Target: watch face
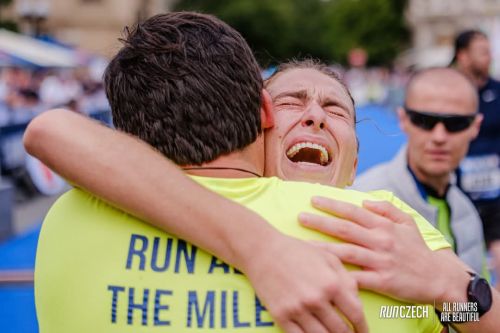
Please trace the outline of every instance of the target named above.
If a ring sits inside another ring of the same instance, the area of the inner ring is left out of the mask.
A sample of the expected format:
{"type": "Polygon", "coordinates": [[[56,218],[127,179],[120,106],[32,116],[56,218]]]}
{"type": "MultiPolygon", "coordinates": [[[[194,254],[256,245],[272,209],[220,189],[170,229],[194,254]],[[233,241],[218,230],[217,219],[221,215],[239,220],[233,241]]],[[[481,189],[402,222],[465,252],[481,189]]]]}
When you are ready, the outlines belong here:
{"type": "Polygon", "coordinates": [[[473,296],[478,302],[478,312],[481,314],[489,310],[491,306],[492,300],[492,296],[490,287],[487,281],[483,278],[479,278],[474,281],[471,292],[473,296]]]}

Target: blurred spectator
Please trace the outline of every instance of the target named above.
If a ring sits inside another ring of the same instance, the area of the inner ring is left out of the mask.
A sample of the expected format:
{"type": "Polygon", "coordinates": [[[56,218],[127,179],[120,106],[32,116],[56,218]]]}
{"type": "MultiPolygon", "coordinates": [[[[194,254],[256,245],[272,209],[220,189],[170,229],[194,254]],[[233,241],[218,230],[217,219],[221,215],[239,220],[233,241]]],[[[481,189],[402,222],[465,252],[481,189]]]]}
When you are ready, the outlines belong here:
{"type": "Polygon", "coordinates": [[[350,51],[348,55],[348,61],[350,68],[344,72],[343,79],[349,88],[357,106],[361,106],[371,104],[387,105],[393,107],[400,105],[403,100],[404,93],[404,87],[408,78],[408,72],[398,69],[391,71],[387,68],[379,67],[366,68],[368,55],[364,49],[357,48],[350,51]]]}
{"type": "Polygon", "coordinates": [[[40,86],[40,97],[42,103],[46,105],[48,109],[51,108],[66,105],[71,101],[77,99],[82,93],[82,87],[81,83],[77,81],[73,75],[73,73],[68,70],[63,70],[57,73],[53,73],[45,77],[40,86]]]}
{"type": "Polygon", "coordinates": [[[479,106],[479,111],[484,117],[483,123],[477,139],[471,143],[467,157],[460,166],[460,184],[463,190],[470,196],[479,212],[484,226],[485,237],[492,255],[497,276],[500,276],[500,82],[490,77],[489,72],[492,59],[489,40],[485,34],[477,30],[468,30],[459,34],[455,41],[455,54],[453,62],[457,68],[470,78],[478,90],[480,99],[479,106]]]}
{"type": "Polygon", "coordinates": [[[474,86],[458,71],[448,68],[434,68],[417,73],[409,82],[404,107],[398,110],[400,124],[408,137],[408,146],[403,147],[395,158],[390,162],[371,168],[355,180],[354,188],[362,190],[389,190],[415,209],[443,233],[460,258],[482,276],[488,276],[486,265],[482,228],[480,219],[471,201],[454,183],[454,172],[465,155],[469,144],[479,131],[482,117],[476,114],[478,99],[474,86]]]}
{"type": "Polygon", "coordinates": [[[355,48],[350,51],[348,55],[348,63],[350,68],[346,71],[343,78],[348,86],[353,97],[357,105],[362,105],[367,104],[369,100],[368,91],[369,84],[368,83],[368,73],[366,69],[366,65],[368,58],[368,56],[365,50],[360,48],[355,48]]]}
{"type": "Polygon", "coordinates": [[[393,108],[400,105],[403,101],[404,97],[404,88],[408,80],[410,73],[399,68],[391,70],[383,67],[373,67],[369,68],[352,68],[346,71],[343,76],[344,81],[349,88],[357,106],[361,106],[371,104],[385,105],[393,108]]]}
{"type": "Polygon", "coordinates": [[[39,113],[54,107],[65,107],[71,110],[89,115],[103,111],[108,111],[109,107],[101,81],[103,62],[102,60],[87,68],[51,70],[40,69],[36,70],[23,68],[3,68],[0,73],[0,126],[5,126],[11,124],[21,124],[26,123],[39,113]]]}
{"type": "Polygon", "coordinates": [[[389,74],[387,81],[387,91],[386,100],[383,102],[388,106],[394,108],[398,106],[403,105],[405,96],[404,89],[407,85],[408,81],[410,77],[410,72],[399,67],[395,67],[389,74]]]}

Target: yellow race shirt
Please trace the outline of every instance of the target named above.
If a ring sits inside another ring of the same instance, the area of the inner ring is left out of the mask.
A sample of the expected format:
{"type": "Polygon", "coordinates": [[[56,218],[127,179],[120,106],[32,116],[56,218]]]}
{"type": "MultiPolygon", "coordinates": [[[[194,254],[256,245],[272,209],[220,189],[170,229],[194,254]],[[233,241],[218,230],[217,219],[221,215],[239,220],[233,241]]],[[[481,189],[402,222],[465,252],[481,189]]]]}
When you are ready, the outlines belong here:
{"type": "MultiPolygon", "coordinates": [[[[159,332],[185,333],[193,332],[280,332],[263,305],[258,299],[247,279],[241,273],[204,251],[110,206],[86,192],[74,189],[62,196],[51,209],[43,225],[38,244],[35,274],[35,294],[40,333],[159,332]]],[[[362,200],[389,200],[414,216],[429,247],[434,250],[449,247],[440,234],[417,214],[387,192],[380,192],[375,195],[298,182],[285,182],[276,178],[224,179],[193,177],[197,182],[254,210],[281,231],[298,238],[337,241],[313,231],[302,228],[297,221],[297,215],[303,211],[318,212],[309,205],[312,195],[321,195],[360,204],[362,200]]],[[[441,326],[431,307],[423,307],[428,313],[419,312],[422,318],[387,319],[387,314],[396,311],[407,316],[408,304],[368,291],[360,291],[371,332],[397,333],[440,332],[441,326]]],[[[201,219],[198,227],[204,228],[201,219]]]]}

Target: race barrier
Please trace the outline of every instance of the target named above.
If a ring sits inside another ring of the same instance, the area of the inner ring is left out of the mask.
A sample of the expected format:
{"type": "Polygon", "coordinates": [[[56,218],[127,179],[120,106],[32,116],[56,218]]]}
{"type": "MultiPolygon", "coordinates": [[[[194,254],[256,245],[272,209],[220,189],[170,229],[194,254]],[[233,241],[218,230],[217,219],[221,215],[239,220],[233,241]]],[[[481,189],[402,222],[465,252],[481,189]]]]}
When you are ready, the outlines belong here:
{"type": "MultiPolygon", "coordinates": [[[[31,191],[44,195],[53,195],[61,192],[66,186],[64,180],[35,158],[27,154],[23,146],[22,140],[28,122],[0,126],[0,237],[0,243],[13,236],[13,219],[14,193],[13,182],[23,176],[22,184],[28,183],[31,191]]],[[[111,112],[107,110],[92,113],[90,117],[99,121],[107,125],[111,125],[111,112]]]]}

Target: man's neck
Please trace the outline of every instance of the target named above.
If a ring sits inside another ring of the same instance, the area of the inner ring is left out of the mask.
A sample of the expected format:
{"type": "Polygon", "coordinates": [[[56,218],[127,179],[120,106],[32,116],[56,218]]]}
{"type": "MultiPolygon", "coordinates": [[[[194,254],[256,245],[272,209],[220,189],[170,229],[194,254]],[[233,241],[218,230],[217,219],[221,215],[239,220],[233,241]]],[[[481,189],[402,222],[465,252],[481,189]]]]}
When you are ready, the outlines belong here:
{"type": "Polygon", "coordinates": [[[262,176],[264,172],[264,150],[261,135],[257,140],[257,141],[240,151],[234,152],[220,157],[210,162],[202,164],[201,166],[192,166],[190,165],[184,166],[188,174],[207,177],[222,178],[247,178],[259,176],[262,176]]]}
{"type": "Polygon", "coordinates": [[[457,68],[460,71],[471,80],[474,85],[479,89],[483,87],[487,84],[488,80],[489,77],[481,74],[476,73],[473,71],[462,66],[458,65],[457,68]]]}
{"type": "Polygon", "coordinates": [[[472,80],[476,87],[479,89],[483,88],[487,83],[489,78],[482,75],[474,75],[470,77],[472,77],[472,80]]]}
{"type": "Polygon", "coordinates": [[[450,175],[449,173],[442,175],[437,176],[428,174],[417,168],[414,164],[409,161],[409,166],[416,179],[421,183],[433,189],[437,193],[439,197],[443,197],[446,193],[448,187],[450,183],[450,175]]]}

